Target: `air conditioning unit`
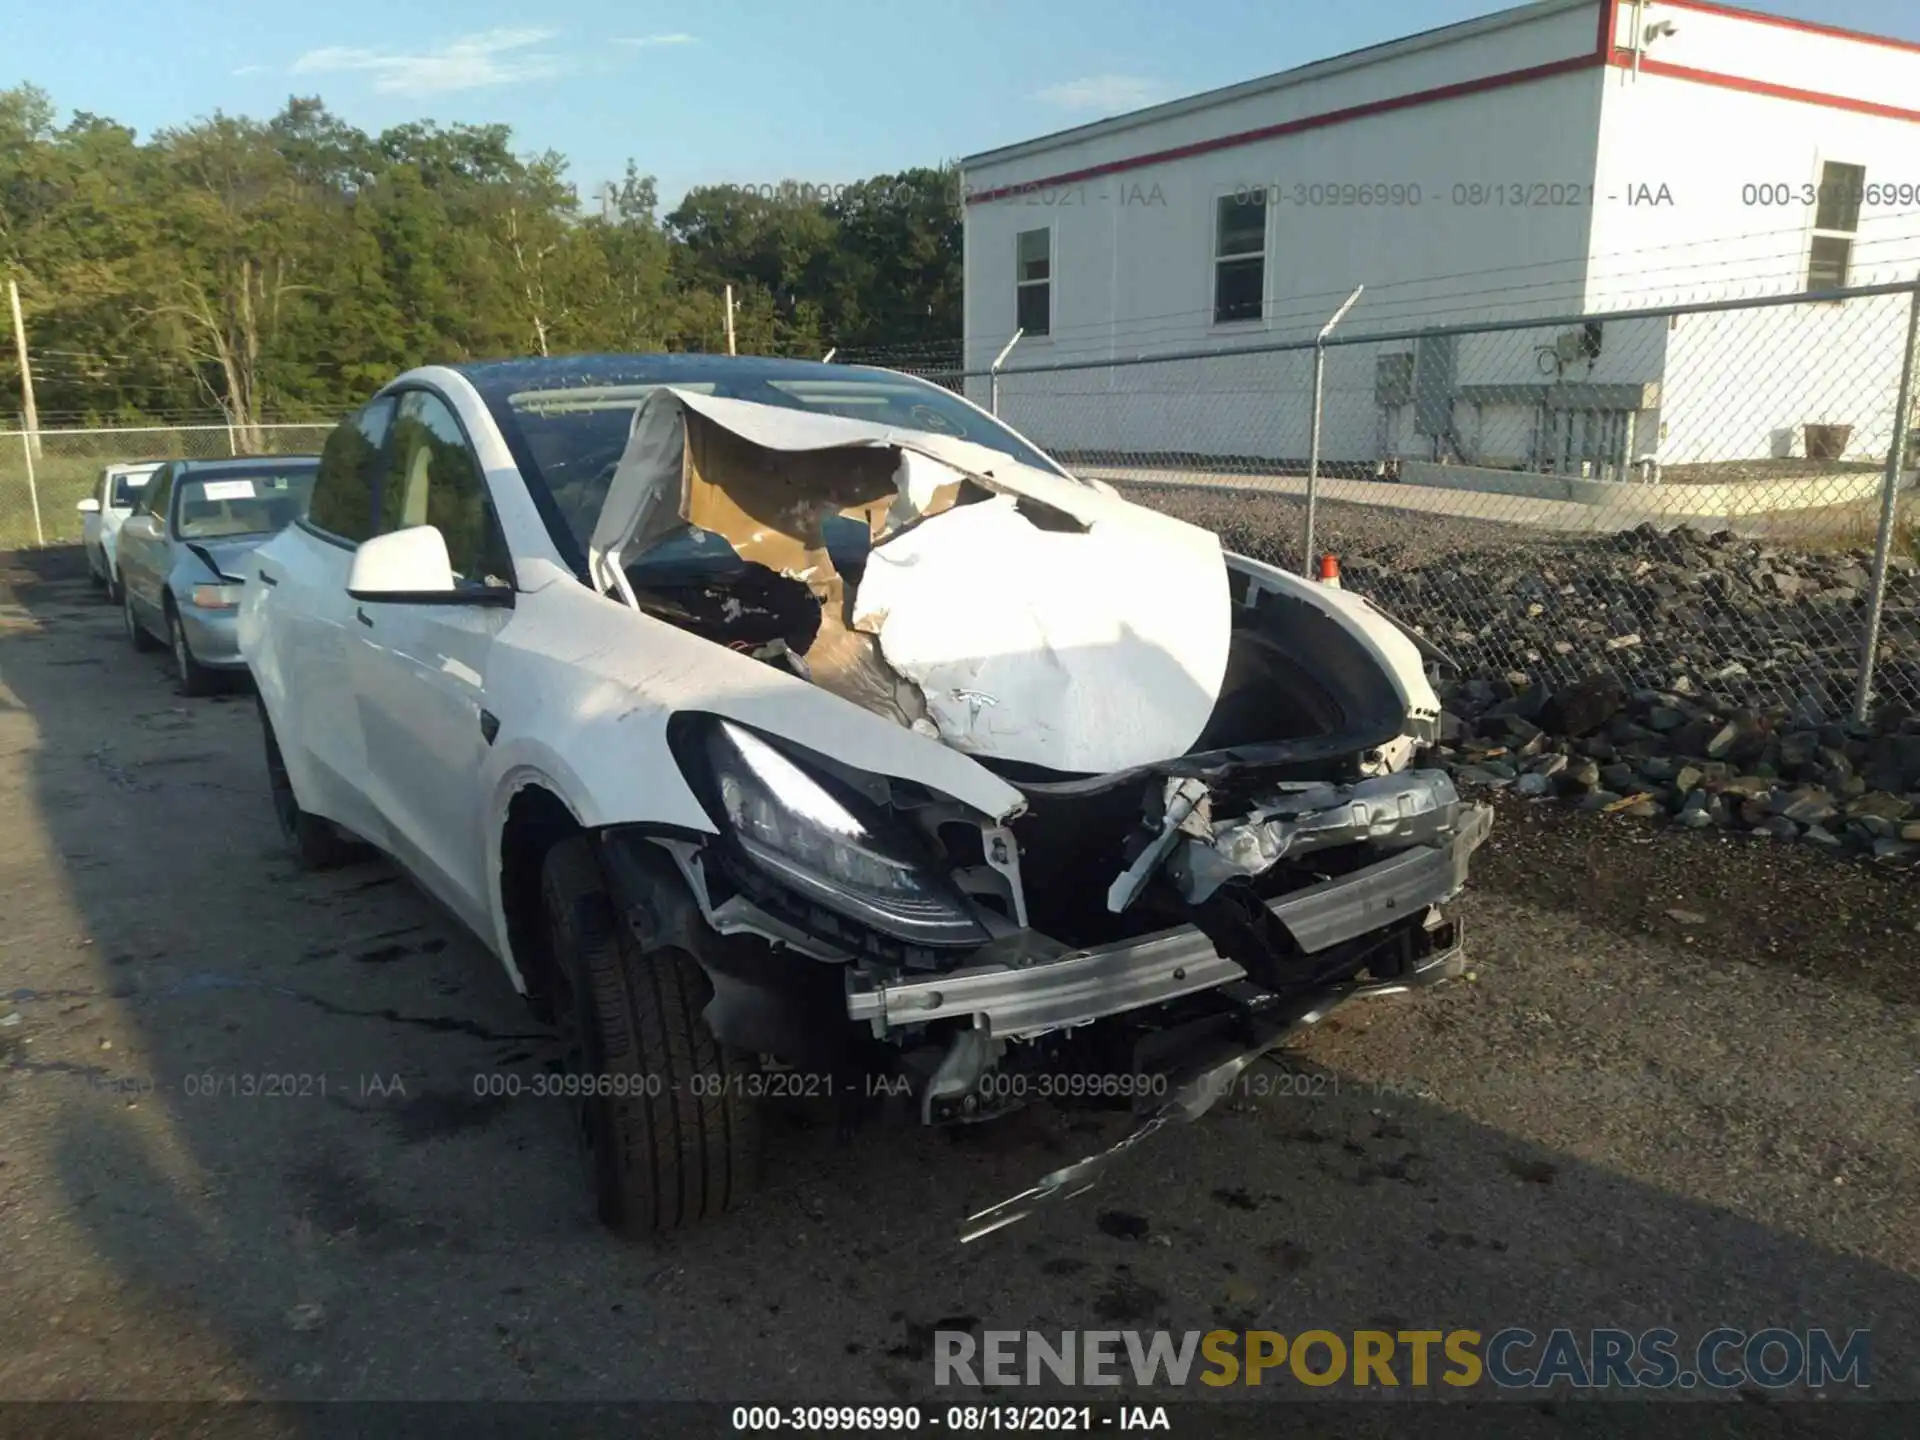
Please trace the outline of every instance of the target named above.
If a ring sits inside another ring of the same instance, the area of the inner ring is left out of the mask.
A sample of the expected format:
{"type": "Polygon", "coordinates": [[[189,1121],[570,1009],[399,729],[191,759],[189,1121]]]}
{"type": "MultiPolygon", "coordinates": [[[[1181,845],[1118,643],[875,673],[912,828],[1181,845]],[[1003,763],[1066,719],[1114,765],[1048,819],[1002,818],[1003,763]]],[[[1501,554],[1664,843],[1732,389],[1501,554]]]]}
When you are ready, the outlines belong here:
{"type": "Polygon", "coordinates": [[[1412,396],[1415,357],[1412,352],[1379,354],[1376,358],[1376,377],[1375,381],[1376,405],[1382,408],[1392,408],[1410,403],[1412,396]]]}

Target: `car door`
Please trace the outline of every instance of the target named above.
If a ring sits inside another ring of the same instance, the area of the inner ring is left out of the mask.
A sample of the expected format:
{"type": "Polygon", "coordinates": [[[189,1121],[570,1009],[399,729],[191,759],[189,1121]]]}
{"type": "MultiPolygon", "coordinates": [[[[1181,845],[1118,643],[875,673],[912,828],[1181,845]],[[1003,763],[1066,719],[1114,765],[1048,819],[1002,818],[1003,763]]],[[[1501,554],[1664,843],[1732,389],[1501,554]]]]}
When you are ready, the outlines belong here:
{"type": "Polygon", "coordinates": [[[161,467],[138,497],[132,512],[121,527],[115,543],[117,568],[126,603],[145,627],[158,633],[163,628],[162,593],[169,563],[166,521],[174,489],[177,466],[171,463],[161,467]]]}
{"type": "Polygon", "coordinates": [[[301,808],[334,821],[381,848],[390,848],[385,824],[367,783],[366,749],[353,687],[354,608],[346,589],[357,545],[379,532],[379,490],[385,467],[385,449],[396,404],[392,396],[380,396],[336,427],[326,442],[306,515],[254,551],[246,565],[259,583],[258,612],[243,628],[243,647],[269,711],[301,808]]]}
{"type": "MultiPolygon", "coordinates": [[[[511,607],[424,601],[416,597],[401,601],[354,601],[353,666],[369,787],[385,821],[395,856],[479,934],[491,934],[480,778],[487,747],[486,678],[493,641],[512,616],[511,607]]],[[[432,524],[445,539],[457,586],[499,589],[513,584],[512,568],[483,469],[453,407],[431,389],[401,391],[391,439],[382,508],[383,532],[432,524]]]]}

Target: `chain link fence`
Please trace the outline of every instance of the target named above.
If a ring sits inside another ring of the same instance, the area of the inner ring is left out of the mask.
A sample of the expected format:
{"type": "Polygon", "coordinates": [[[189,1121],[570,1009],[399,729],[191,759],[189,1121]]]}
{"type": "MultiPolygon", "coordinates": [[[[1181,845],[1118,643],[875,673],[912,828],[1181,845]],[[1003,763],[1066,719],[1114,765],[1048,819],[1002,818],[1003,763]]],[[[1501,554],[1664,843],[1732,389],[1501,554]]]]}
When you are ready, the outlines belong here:
{"type": "Polygon", "coordinates": [[[174,459],[216,459],[255,454],[318,454],[332,423],[285,423],[251,426],[202,425],[26,430],[0,430],[0,550],[78,542],[82,535],[78,502],[96,493],[103,468],[109,464],[174,459]]]}
{"type": "Polygon", "coordinates": [[[1018,348],[998,374],[967,372],[963,391],[1080,473],[1124,485],[1149,502],[1220,532],[1233,549],[1300,571],[1331,551],[1344,581],[1418,627],[1468,671],[1558,688],[1605,668],[1641,690],[1702,689],[1824,720],[1862,712],[1867,699],[1920,709],[1920,449],[1911,370],[1920,288],[1909,284],[1794,298],[1367,334],[1363,304],[1322,346],[1314,341],[1047,366],[1019,364],[1018,348]]]}
{"type": "MultiPolygon", "coordinates": [[[[1023,364],[1017,346],[997,373],[964,370],[933,354],[893,362],[985,405],[1080,473],[1126,486],[1138,497],[1218,531],[1234,550],[1303,571],[1324,551],[1336,555],[1343,581],[1418,627],[1468,671],[1559,688],[1604,668],[1642,690],[1706,690],[1817,720],[1920,704],[1920,421],[1913,376],[1920,286],[1901,285],[1769,299],[1369,333],[1363,304],[1327,339],[1049,365],[1023,364]]],[[[318,451],[328,424],[0,432],[0,547],[76,541],[79,503],[109,461],[318,451]]]]}

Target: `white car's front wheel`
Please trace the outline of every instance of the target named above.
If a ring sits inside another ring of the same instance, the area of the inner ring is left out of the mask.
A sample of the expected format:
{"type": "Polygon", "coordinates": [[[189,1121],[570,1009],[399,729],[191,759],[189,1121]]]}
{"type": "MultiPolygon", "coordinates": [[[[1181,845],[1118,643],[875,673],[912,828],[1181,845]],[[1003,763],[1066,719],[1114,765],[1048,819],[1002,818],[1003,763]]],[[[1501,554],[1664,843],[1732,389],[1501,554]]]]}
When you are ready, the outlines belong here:
{"type": "Polygon", "coordinates": [[[577,835],[549,850],[543,867],[542,896],[554,973],[553,1005],[569,1080],[576,1094],[578,1132],[602,1223],[621,1233],[640,1237],[716,1217],[744,1199],[757,1176],[760,1109],[746,1082],[746,1062],[724,1050],[702,1017],[709,984],[695,959],[678,949],[643,950],[612,902],[591,838],[577,835]]]}

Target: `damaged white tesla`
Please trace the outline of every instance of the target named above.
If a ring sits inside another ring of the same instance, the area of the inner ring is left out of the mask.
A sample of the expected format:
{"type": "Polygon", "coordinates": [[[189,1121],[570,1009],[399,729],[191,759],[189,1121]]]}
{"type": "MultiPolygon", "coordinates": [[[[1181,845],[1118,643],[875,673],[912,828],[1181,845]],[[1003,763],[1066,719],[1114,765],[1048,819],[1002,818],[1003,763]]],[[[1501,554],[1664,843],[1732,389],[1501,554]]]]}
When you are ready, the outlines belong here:
{"type": "Polygon", "coordinates": [[[713,1216],[743,1198],[755,1174],[756,1108],[767,1096],[907,1093],[928,1125],[983,1120],[1036,1094],[1130,1095],[1138,1115],[1123,1140],[960,1222],[972,1239],[1085,1186],[1148,1131],[1200,1114],[1245,1065],[1343,1002],[1425,986],[1461,970],[1461,937],[1445,912],[1491,819],[1415,758],[1439,720],[1423,643],[1362,598],[1223,551],[1217,537],[1079,479],[977,406],[924,381],[880,370],[756,358],[613,355],[412,370],[340,426],[328,442],[307,518],[251,554],[240,621],[242,651],[257,681],[276,814],[303,862],[327,866],[364,843],[390,854],[498,954],[514,984],[555,1026],[603,1220],[642,1234],[713,1216]]]}

